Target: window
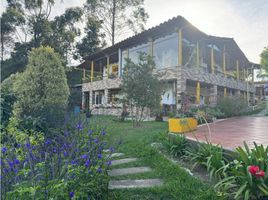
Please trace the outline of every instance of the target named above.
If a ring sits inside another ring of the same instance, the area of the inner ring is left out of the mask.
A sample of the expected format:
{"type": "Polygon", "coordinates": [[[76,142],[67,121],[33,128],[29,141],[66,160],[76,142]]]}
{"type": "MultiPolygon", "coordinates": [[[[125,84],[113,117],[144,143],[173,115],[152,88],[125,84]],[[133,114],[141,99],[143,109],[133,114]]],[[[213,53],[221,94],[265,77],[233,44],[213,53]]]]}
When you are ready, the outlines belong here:
{"type": "Polygon", "coordinates": [[[142,53],[146,53],[147,55],[148,51],[148,44],[142,44],[144,45],[140,45],[136,47],[134,47],[130,49],[129,50],[129,60],[130,58],[132,62],[137,63],[138,63],[139,59],[139,54],[142,53]]]}
{"type": "Polygon", "coordinates": [[[177,33],[173,33],[173,34],[167,36],[163,38],[156,39],[154,42],[153,47],[153,53],[154,59],[156,66],[156,68],[173,67],[178,65],[178,35],[177,33]]]}

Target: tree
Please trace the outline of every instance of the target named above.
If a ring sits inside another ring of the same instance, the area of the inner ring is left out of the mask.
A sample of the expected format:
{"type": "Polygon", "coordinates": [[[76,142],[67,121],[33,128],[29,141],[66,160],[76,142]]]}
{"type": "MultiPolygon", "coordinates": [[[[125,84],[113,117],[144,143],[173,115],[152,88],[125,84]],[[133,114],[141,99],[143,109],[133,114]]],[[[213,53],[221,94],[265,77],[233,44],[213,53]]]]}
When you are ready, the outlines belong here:
{"type": "Polygon", "coordinates": [[[130,59],[126,59],[127,62],[125,66],[123,75],[121,88],[125,99],[128,103],[131,109],[132,114],[133,118],[133,126],[140,126],[140,122],[144,119],[144,113],[145,109],[149,109],[154,110],[160,106],[161,92],[160,82],[157,77],[153,72],[154,67],[155,69],[155,64],[151,56],[142,53],[139,55],[139,59],[138,63],[133,63],[130,59]]]}
{"type": "Polygon", "coordinates": [[[84,30],[86,34],[84,38],[79,42],[77,43],[76,47],[79,54],[82,58],[95,52],[100,49],[104,46],[106,44],[101,42],[101,38],[104,38],[104,34],[100,32],[101,25],[100,21],[98,21],[91,17],[88,17],[88,19],[85,27],[84,30]]]}
{"type": "Polygon", "coordinates": [[[68,101],[69,91],[65,70],[62,64],[59,54],[55,53],[53,49],[49,47],[40,47],[32,50],[29,56],[29,61],[26,67],[26,69],[21,75],[14,85],[14,90],[17,97],[17,100],[14,106],[14,114],[16,118],[23,119],[31,117],[33,118],[41,119],[45,126],[55,126],[62,118],[68,101]]]}
{"type": "Polygon", "coordinates": [[[260,55],[261,59],[261,66],[262,68],[265,72],[264,76],[268,76],[268,45],[267,48],[266,46],[260,55]]]}
{"type": "Polygon", "coordinates": [[[102,29],[108,39],[113,46],[117,40],[128,35],[130,30],[134,31],[134,33],[144,29],[144,24],[146,23],[148,16],[143,6],[145,0],[87,0],[85,7],[89,12],[90,15],[95,16],[98,20],[102,22],[102,29]]]}

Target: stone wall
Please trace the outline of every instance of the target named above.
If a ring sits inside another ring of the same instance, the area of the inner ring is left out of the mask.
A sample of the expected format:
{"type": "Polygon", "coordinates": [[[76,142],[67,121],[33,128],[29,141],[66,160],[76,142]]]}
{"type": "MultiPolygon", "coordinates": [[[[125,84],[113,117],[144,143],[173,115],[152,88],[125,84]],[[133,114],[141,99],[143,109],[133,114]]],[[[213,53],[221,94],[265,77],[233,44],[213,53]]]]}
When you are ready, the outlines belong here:
{"type": "MultiPolygon", "coordinates": [[[[228,78],[223,76],[225,75],[221,74],[213,74],[204,72],[202,69],[195,68],[183,67],[182,70],[183,77],[184,77],[187,79],[208,83],[214,85],[230,88],[238,90],[247,91],[247,84],[245,81],[237,80],[233,78],[228,78]]],[[[253,93],[255,92],[255,88],[252,84],[248,84],[248,91],[253,93]]]]}

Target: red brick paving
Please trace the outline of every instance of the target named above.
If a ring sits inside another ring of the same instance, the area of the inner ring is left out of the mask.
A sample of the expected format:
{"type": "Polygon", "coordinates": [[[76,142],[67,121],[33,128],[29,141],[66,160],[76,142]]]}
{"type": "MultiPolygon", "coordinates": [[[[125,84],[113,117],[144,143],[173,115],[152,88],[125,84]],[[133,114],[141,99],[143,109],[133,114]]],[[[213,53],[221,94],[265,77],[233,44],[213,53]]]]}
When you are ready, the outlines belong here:
{"type": "MultiPolygon", "coordinates": [[[[228,149],[233,149],[239,146],[242,146],[244,140],[250,146],[248,147],[253,147],[253,140],[258,144],[262,144],[266,146],[268,145],[268,117],[237,117],[235,118],[231,118],[224,120],[215,122],[209,124],[211,132],[211,142],[214,144],[219,144],[228,149]]],[[[199,141],[206,141],[206,135],[209,139],[208,131],[208,127],[205,125],[201,125],[203,126],[198,127],[194,133],[199,141]]],[[[194,139],[193,133],[186,133],[187,137],[194,139]]]]}

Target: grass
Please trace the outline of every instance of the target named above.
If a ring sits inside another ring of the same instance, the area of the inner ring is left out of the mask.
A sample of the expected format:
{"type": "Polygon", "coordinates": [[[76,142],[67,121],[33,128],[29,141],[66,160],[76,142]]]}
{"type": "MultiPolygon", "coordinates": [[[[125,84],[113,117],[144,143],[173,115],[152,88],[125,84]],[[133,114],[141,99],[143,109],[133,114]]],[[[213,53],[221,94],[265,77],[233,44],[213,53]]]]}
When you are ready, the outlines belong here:
{"type": "Polygon", "coordinates": [[[167,122],[144,122],[141,128],[133,128],[131,122],[118,122],[112,121],[110,117],[104,117],[107,124],[108,142],[111,145],[116,145],[120,140],[121,144],[116,148],[116,152],[121,152],[126,154],[126,157],[137,157],[138,161],[122,165],[115,166],[112,168],[118,168],[138,166],[147,166],[152,168],[153,172],[129,175],[125,175],[121,177],[112,177],[111,179],[115,180],[127,178],[131,179],[154,178],[160,178],[164,180],[164,186],[144,189],[116,190],[109,191],[109,199],[124,200],[126,199],[131,200],[149,199],[156,200],[160,199],[167,200],[171,199],[194,200],[218,199],[212,187],[191,176],[177,165],[168,160],[154,148],[150,144],[159,140],[159,135],[164,132],[167,132],[167,122]]]}

